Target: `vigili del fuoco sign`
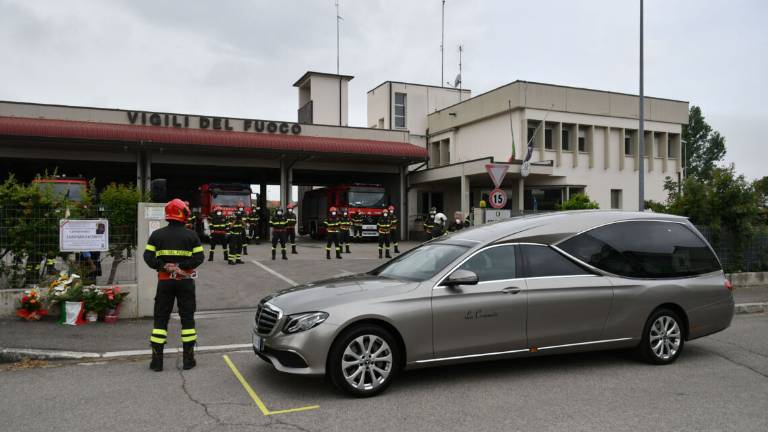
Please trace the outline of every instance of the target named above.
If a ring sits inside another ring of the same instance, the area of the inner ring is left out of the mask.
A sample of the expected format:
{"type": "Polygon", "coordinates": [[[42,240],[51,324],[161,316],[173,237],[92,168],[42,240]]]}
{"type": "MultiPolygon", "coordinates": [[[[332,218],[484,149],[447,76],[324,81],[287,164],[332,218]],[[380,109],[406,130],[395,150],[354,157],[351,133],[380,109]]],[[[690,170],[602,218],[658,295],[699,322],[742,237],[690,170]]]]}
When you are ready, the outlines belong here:
{"type": "Polygon", "coordinates": [[[286,134],[290,133],[296,135],[301,134],[301,124],[260,120],[240,119],[234,119],[219,117],[196,116],[162,113],[156,113],[133,111],[128,111],[127,116],[130,124],[136,124],[163,127],[186,128],[194,128],[231,131],[236,130],[246,132],[261,132],[286,134]]]}

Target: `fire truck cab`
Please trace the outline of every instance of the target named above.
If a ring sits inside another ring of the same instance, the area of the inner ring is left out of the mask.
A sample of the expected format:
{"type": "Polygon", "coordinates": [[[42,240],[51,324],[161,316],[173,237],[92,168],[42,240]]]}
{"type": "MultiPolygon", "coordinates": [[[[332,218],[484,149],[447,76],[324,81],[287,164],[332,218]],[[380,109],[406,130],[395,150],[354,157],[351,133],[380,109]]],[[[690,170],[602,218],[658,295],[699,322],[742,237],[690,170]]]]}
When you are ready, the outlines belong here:
{"type": "Polygon", "coordinates": [[[322,238],[327,234],[323,223],[327,216],[330,207],[336,207],[340,211],[346,207],[350,216],[360,214],[364,215],[363,237],[378,237],[376,223],[384,208],[390,203],[384,186],[372,184],[343,184],[311,190],[304,193],[300,215],[299,234],[304,235],[308,234],[315,239],[322,238]]]}

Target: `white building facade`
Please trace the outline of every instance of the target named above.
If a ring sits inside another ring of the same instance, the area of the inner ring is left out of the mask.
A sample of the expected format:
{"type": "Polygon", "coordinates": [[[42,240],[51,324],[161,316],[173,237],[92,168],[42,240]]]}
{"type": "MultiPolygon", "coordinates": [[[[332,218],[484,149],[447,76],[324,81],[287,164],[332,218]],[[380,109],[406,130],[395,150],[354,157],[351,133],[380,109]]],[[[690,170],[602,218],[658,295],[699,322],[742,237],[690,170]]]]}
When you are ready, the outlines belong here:
{"type": "MultiPolygon", "coordinates": [[[[411,230],[418,230],[417,216],[434,206],[450,216],[455,211],[467,212],[487,198],[494,187],[485,169],[487,163],[504,163],[510,166],[502,186],[509,198],[506,208],[513,214],[552,210],[560,203],[577,193],[585,193],[603,209],[637,210],[639,206],[639,99],[634,95],[522,81],[516,81],[472,98],[461,95],[463,101],[443,106],[438,102],[448,102],[451,98],[443,97],[428,105],[427,123],[405,116],[412,143],[427,146],[430,159],[427,165],[413,168],[409,175],[408,198],[411,230]],[[533,140],[532,165],[529,176],[523,177],[520,173],[529,138],[533,140]]],[[[663,201],[667,196],[663,186],[667,177],[678,179],[682,170],[681,131],[688,118],[688,102],[645,97],[645,143],[644,160],[646,200],[663,201]]],[[[384,84],[369,92],[368,120],[371,126],[383,116],[379,101],[370,93],[381,89],[384,84]]],[[[419,85],[410,84],[398,91],[406,94],[405,113],[411,109],[412,94],[419,85]]],[[[458,96],[458,89],[445,88],[445,94],[458,96]]],[[[423,105],[416,110],[423,113],[423,105]]]]}

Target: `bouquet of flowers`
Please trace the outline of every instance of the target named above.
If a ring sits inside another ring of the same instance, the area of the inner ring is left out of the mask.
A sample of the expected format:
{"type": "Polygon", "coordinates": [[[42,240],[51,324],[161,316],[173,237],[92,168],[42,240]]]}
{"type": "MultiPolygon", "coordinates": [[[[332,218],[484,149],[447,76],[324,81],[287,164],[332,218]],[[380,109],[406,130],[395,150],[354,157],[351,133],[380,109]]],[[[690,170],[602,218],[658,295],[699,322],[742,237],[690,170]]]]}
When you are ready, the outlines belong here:
{"type": "Polygon", "coordinates": [[[39,292],[36,288],[25,291],[20,300],[20,306],[16,312],[17,316],[29,321],[34,321],[39,320],[48,313],[47,310],[43,309],[42,302],[39,292]]]}
{"type": "Polygon", "coordinates": [[[122,292],[118,286],[112,286],[114,287],[107,288],[102,291],[106,299],[106,311],[104,315],[104,321],[108,323],[113,323],[117,321],[119,314],[120,305],[129,293],[125,292],[122,292]]]}

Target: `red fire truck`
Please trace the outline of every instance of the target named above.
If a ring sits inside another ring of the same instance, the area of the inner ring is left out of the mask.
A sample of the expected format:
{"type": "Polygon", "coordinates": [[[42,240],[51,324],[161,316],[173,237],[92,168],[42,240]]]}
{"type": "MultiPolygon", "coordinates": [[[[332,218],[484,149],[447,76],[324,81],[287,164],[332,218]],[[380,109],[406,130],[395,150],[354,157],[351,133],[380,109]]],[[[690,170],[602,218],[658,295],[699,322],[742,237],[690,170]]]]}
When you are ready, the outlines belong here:
{"type": "Polygon", "coordinates": [[[80,177],[52,176],[54,177],[37,178],[33,180],[33,184],[42,190],[49,190],[56,199],[65,199],[74,202],[79,202],[86,198],[88,191],[88,181],[80,177]]]}
{"type": "Polygon", "coordinates": [[[299,235],[310,234],[312,238],[320,238],[326,236],[326,231],[322,222],[327,217],[330,207],[336,207],[340,214],[342,209],[347,208],[350,216],[360,213],[364,216],[363,237],[377,237],[376,222],[382,211],[389,203],[388,197],[383,186],[372,184],[341,184],[343,185],[330,186],[305,192],[300,213],[301,220],[299,227],[299,235]]]}
{"type": "Polygon", "coordinates": [[[252,202],[250,185],[246,184],[228,183],[211,183],[200,185],[197,193],[191,203],[193,208],[199,208],[201,217],[207,218],[219,208],[225,216],[229,216],[240,208],[243,208],[246,214],[250,214],[252,202]]]}

